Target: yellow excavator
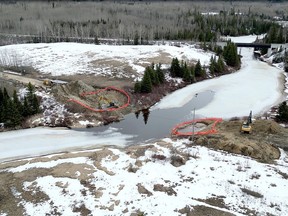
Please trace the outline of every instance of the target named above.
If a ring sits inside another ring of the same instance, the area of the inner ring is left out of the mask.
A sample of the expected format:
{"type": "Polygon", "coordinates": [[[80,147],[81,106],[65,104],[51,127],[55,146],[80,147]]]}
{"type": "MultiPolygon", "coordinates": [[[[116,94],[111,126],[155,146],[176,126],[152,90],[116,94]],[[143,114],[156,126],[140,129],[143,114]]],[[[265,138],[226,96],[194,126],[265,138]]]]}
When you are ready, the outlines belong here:
{"type": "Polygon", "coordinates": [[[118,106],[116,105],[115,102],[110,101],[109,99],[104,96],[101,95],[99,98],[99,107],[102,109],[116,107],[118,106]]]}
{"type": "Polygon", "coordinates": [[[250,111],[250,113],[248,117],[247,121],[243,122],[243,123],[240,130],[241,133],[248,133],[250,134],[252,130],[252,111],[250,111]]]}

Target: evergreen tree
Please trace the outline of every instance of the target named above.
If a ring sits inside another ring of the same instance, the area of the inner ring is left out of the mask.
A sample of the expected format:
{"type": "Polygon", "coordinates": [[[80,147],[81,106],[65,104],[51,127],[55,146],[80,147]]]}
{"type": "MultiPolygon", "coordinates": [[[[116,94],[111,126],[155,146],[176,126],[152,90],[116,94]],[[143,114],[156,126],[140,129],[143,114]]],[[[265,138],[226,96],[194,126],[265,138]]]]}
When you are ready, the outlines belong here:
{"type": "Polygon", "coordinates": [[[5,87],[3,91],[0,88],[0,123],[4,123],[5,127],[14,127],[20,124],[23,118],[33,114],[39,113],[40,112],[39,103],[37,97],[34,93],[34,86],[30,83],[29,83],[27,88],[28,88],[27,96],[24,97],[24,101],[22,102],[19,100],[15,89],[12,97],[9,96],[7,91],[5,87]]]}
{"type": "Polygon", "coordinates": [[[145,70],[143,78],[141,85],[141,92],[144,93],[150,93],[152,90],[152,83],[149,73],[149,71],[145,70]]]}
{"type": "Polygon", "coordinates": [[[234,67],[240,67],[240,62],[241,64],[240,58],[237,51],[237,47],[233,42],[233,47],[232,45],[233,49],[232,48],[233,52],[233,54],[234,60],[233,58],[234,67]]]}
{"type": "Polygon", "coordinates": [[[176,61],[175,63],[176,59],[173,58],[171,63],[170,70],[170,76],[172,77],[176,77],[176,71],[175,73],[176,69],[176,63],[175,65],[176,61]]]}
{"type": "Polygon", "coordinates": [[[213,74],[217,73],[217,66],[215,57],[211,56],[210,60],[209,69],[211,74],[213,74]]]}
{"type": "MultiPolygon", "coordinates": [[[[34,91],[34,87],[29,81],[27,88],[28,90],[26,95],[28,104],[28,105],[31,109],[33,105],[33,97],[34,91]]],[[[32,112],[32,109],[31,110],[32,112]]]]}
{"type": "Polygon", "coordinates": [[[136,93],[140,93],[141,91],[141,82],[137,81],[136,82],[134,86],[134,92],[136,93]]]}
{"type": "Polygon", "coordinates": [[[38,114],[36,113],[38,113],[40,109],[39,108],[39,103],[35,94],[34,95],[35,87],[29,82],[28,86],[27,87],[28,91],[26,96],[27,100],[27,103],[29,108],[26,110],[30,112],[28,115],[38,114]]]}
{"type": "Polygon", "coordinates": [[[178,75],[182,72],[179,70],[181,70],[178,58],[173,58],[172,61],[170,69],[170,73],[171,77],[181,77],[178,75]]]}
{"type": "Polygon", "coordinates": [[[24,101],[23,105],[22,114],[23,117],[27,117],[27,116],[31,115],[32,111],[31,112],[31,108],[28,103],[27,97],[24,97],[24,101]]]}
{"type": "Polygon", "coordinates": [[[201,73],[201,77],[205,77],[206,71],[204,67],[202,67],[201,73]]]}
{"type": "Polygon", "coordinates": [[[4,98],[3,92],[1,88],[0,89],[0,108],[2,106],[4,98]]]}
{"type": "Polygon", "coordinates": [[[192,84],[194,82],[196,82],[195,75],[195,67],[193,66],[192,65],[190,69],[191,76],[191,80],[192,84]]]}
{"type": "Polygon", "coordinates": [[[2,122],[6,123],[9,118],[9,102],[10,98],[8,94],[7,90],[4,86],[3,94],[2,94],[1,111],[1,116],[2,122]]]}
{"type": "Polygon", "coordinates": [[[4,86],[3,97],[3,103],[6,104],[4,103],[8,102],[9,97],[10,98],[8,94],[7,90],[4,86]]]}
{"type": "Polygon", "coordinates": [[[35,114],[39,113],[40,111],[39,103],[36,95],[34,94],[33,96],[32,109],[33,110],[32,113],[35,114]]]}
{"type": "Polygon", "coordinates": [[[219,55],[217,62],[217,73],[223,73],[225,69],[225,64],[222,57],[220,56],[219,55]]]}
{"type": "Polygon", "coordinates": [[[227,64],[228,65],[232,67],[239,67],[240,65],[240,60],[237,52],[237,48],[235,44],[230,41],[228,43],[227,41],[227,46],[224,47],[223,56],[227,64]]]}
{"type": "Polygon", "coordinates": [[[158,75],[154,69],[153,72],[155,79],[153,84],[156,86],[160,84],[160,81],[158,75]]]}
{"type": "Polygon", "coordinates": [[[223,50],[221,46],[216,46],[214,50],[214,52],[215,52],[217,56],[219,56],[223,54],[223,50]]]}
{"type": "Polygon", "coordinates": [[[3,123],[4,122],[3,115],[3,107],[0,107],[0,123],[3,123]]]}
{"type": "Polygon", "coordinates": [[[155,71],[154,68],[154,65],[152,65],[153,67],[148,67],[150,66],[146,67],[146,69],[144,70],[148,71],[148,73],[150,77],[152,84],[153,85],[159,85],[159,80],[158,76],[155,71]]]}
{"type": "Polygon", "coordinates": [[[151,66],[151,69],[155,71],[155,64],[156,63],[152,62],[150,68],[151,66]]]}
{"type": "Polygon", "coordinates": [[[11,107],[10,99],[6,101],[3,108],[3,121],[5,125],[5,127],[11,127],[11,121],[10,119],[11,115],[10,117],[11,111],[9,110],[13,109],[11,107]]]}
{"type": "Polygon", "coordinates": [[[3,114],[4,100],[3,102],[4,97],[2,89],[0,87],[0,123],[3,123],[3,114]]]}
{"type": "Polygon", "coordinates": [[[198,60],[195,66],[194,73],[196,77],[200,77],[204,74],[202,74],[203,72],[202,67],[200,61],[201,60],[198,60]]]}
{"type": "Polygon", "coordinates": [[[161,68],[161,64],[160,63],[156,65],[156,73],[158,77],[159,82],[160,84],[164,83],[165,79],[165,77],[162,69],[161,68]]]}
{"type": "Polygon", "coordinates": [[[158,86],[161,82],[162,84],[165,80],[164,74],[161,68],[161,64],[156,65],[156,71],[154,63],[152,63],[151,66],[146,67],[144,73],[144,75],[141,81],[142,82],[137,81],[134,86],[134,92],[137,93],[141,92],[142,93],[148,93],[152,91],[152,89],[153,85],[158,86]]]}
{"type": "Polygon", "coordinates": [[[190,82],[191,84],[192,80],[191,70],[189,70],[189,68],[187,66],[185,67],[184,68],[183,74],[184,72],[183,76],[183,80],[186,82],[190,82]]]}
{"type": "Polygon", "coordinates": [[[5,124],[8,127],[14,127],[20,124],[21,122],[21,114],[18,109],[17,105],[13,100],[9,99],[8,102],[7,111],[7,118],[5,124]]]}
{"type": "Polygon", "coordinates": [[[278,113],[276,117],[277,120],[280,121],[284,122],[288,122],[288,107],[286,102],[285,102],[281,103],[281,104],[278,109],[278,113]]]}
{"type": "Polygon", "coordinates": [[[284,71],[287,72],[288,72],[288,51],[285,52],[284,61],[284,71]]]}
{"type": "Polygon", "coordinates": [[[13,101],[21,114],[22,110],[22,106],[21,102],[20,102],[18,97],[17,94],[16,90],[14,90],[13,93],[13,101]]]}
{"type": "Polygon", "coordinates": [[[181,62],[180,69],[178,73],[177,77],[183,78],[184,72],[184,68],[187,67],[187,63],[182,60],[181,62]]]}

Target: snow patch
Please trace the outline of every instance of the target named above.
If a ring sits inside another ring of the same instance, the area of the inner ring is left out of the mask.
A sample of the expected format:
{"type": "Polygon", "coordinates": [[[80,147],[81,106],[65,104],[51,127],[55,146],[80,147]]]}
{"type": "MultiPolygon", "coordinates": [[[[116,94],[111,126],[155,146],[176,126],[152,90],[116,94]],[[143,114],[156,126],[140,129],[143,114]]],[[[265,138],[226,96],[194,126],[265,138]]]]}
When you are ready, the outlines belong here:
{"type": "Polygon", "coordinates": [[[7,170],[7,171],[15,173],[17,172],[21,172],[29,169],[36,168],[51,168],[56,166],[60,164],[66,163],[81,164],[86,164],[91,163],[89,159],[85,157],[78,157],[76,158],[71,158],[55,160],[48,162],[50,163],[44,162],[40,162],[32,163],[28,162],[27,164],[19,166],[15,168],[11,168],[7,170]]]}
{"type": "Polygon", "coordinates": [[[90,122],[87,120],[83,121],[79,121],[79,122],[81,125],[85,125],[85,126],[90,124],[94,125],[94,123],[92,122],[90,122]]]}

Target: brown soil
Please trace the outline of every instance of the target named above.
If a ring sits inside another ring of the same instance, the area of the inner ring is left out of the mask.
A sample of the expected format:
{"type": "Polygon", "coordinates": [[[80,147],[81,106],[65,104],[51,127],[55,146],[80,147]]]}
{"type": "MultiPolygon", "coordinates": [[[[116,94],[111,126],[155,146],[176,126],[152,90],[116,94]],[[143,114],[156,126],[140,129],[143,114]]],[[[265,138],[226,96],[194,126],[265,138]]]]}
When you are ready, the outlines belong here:
{"type": "MultiPolygon", "coordinates": [[[[92,86],[88,85],[82,81],[73,81],[65,85],[53,86],[52,90],[53,94],[57,97],[57,100],[65,104],[69,111],[73,113],[82,113],[81,119],[90,121],[91,123],[97,123],[93,125],[98,125],[99,122],[107,123],[121,119],[124,114],[130,113],[130,108],[128,108],[111,112],[106,112],[100,113],[91,111],[84,107],[74,102],[68,100],[72,99],[76,100],[94,109],[104,109],[109,107],[111,102],[115,103],[115,106],[121,106],[127,103],[127,97],[122,94],[122,93],[112,90],[100,92],[99,94],[81,96],[82,93],[87,92],[94,92],[100,89],[94,88],[92,86]]],[[[74,127],[80,126],[73,123],[72,125],[67,125],[74,127]]]]}
{"type": "Polygon", "coordinates": [[[0,75],[1,79],[10,80],[14,80],[21,83],[26,84],[30,83],[36,86],[44,87],[43,82],[42,82],[39,80],[32,78],[27,77],[29,76],[21,76],[7,73],[1,72],[0,71],[0,75]]]}
{"type": "Polygon", "coordinates": [[[226,212],[209,207],[205,206],[198,205],[200,206],[194,206],[192,211],[191,209],[191,211],[187,213],[187,216],[198,216],[209,215],[226,216],[233,216],[235,215],[228,212],[226,212]]]}
{"type": "Polygon", "coordinates": [[[133,80],[131,79],[125,78],[109,77],[91,75],[76,74],[78,75],[66,76],[61,76],[57,77],[58,79],[68,81],[66,82],[71,82],[76,80],[80,80],[87,84],[96,88],[101,88],[109,86],[115,86],[113,87],[123,88],[127,86],[132,87],[133,87],[133,80]]]}
{"type": "Polygon", "coordinates": [[[282,127],[273,121],[267,120],[255,120],[252,125],[252,133],[246,134],[240,132],[240,128],[242,124],[242,121],[224,121],[218,124],[216,128],[218,132],[217,134],[202,136],[195,136],[195,143],[198,145],[203,145],[208,147],[227,151],[228,152],[245,155],[259,160],[263,162],[271,162],[275,159],[278,159],[280,156],[280,152],[277,146],[282,148],[287,149],[288,145],[288,130],[282,127]]]}

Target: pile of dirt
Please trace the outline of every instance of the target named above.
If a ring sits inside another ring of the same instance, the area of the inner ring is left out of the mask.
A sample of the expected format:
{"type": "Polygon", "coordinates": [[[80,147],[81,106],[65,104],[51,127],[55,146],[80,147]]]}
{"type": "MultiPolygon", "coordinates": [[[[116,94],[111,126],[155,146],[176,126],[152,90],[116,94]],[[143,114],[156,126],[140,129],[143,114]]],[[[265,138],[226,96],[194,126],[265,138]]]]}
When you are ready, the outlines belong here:
{"type": "Polygon", "coordinates": [[[82,81],[72,81],[67,84],[63,85],[57,85],[53,86],[51,91],[58,101],[64,104],[68,111],[72,113],[82,113],[81,118],[72,121],[73,123],[68,127],[82,127],[77,122],[80,120],[87,121],[94,123],[86,126],[92,127],[98,125],[99,122],[106,124],[116,121],[118,121],[123,118],[123,115],[129,113],[131,110],[128,108],[107,112],[95,112],[83,106],[83,104],[87,106],[97,110],[106,109],[111,107],[111,102],[115,108],[119,107],[126,103],[127,103],[127,97],[120,92],[112,89],[103,90],[103,88],[95,88],[87,84],[82,81]],[[100,92],[96,94],[88,94],[91,92],[95,92],[98,91],[100,92]],[[81,104],[73,102],[75,101],[81,102],[79,103],[81,104]],[[83,95],[83,93],[88,93],[87,95],[83,95]]]}
{"type": "Polygon", "coordinates": [[[253,132],[251,133],[261,134],[259,133],[270,134],[280,134],[284,132],[287,132],[287,129],[284,128],[278,124],[274,121],[270,120],[258,120],[254,122],[252,126],[253,126],[253,132]]]}
{"type": "Polygon", "coordinates": [[[68,100],[72,95],[78,97],[81,93],[95,90],[93,87],[86,84],[80,80],[81,81],[74,81],[67,83],[69,84],[61,85],[57,85],[53,86],[52,91],[52,93],[58,97],[61,101],[66,100],[68,100]]]}
{"type": "Polygon", "coordinates": [[[271,162],[275,159],[277,159],[281,156],[278,147],[284,148],[284,151],[288,146],[288,130],[282,127],[275,122],[270,120],[255,120],[252,125],[252,132],[249,134],[244,134],[239,131],[242,125],[242,121],[224,121],[220,123],[216,126],[218,133],[213,135],[199,136],[195,136],[195,143],[199,145],[203,145],[212,148],[217,149],[224,150],[231,153],[241,154],[247,156],[257,159],[263,162],[271,162]]]}
{"type": "MultiPolygon", "coordinates": [[[[284,128],[274,121],[272,120],[260,120],[262,119],[253,121],[252,126],[252,130],[251,134],[257,135],[258,134],[279,134],[283,132],[287,132],[287,129],[284,128]]],[[[235,120],[236,121],[224,121],[217,126],[217,129],[220,131],[233,132],[239,132],[243,122],[235,120]]]]}

